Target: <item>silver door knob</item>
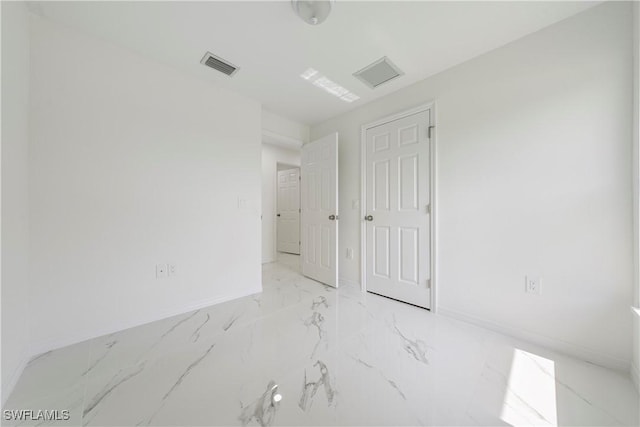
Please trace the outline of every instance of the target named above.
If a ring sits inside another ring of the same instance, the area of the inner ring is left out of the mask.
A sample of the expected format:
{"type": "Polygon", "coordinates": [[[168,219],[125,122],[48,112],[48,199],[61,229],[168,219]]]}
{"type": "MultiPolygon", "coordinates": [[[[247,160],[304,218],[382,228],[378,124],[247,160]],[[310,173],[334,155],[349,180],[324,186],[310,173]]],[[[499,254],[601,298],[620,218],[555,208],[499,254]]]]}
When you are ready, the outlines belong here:
{"type": "Polygon", "coordinates": [[[373,217],[372,215],[368,215],[363,218],[367,221],[373,221],[373,217]]]}
{"type": "Polygon", "coordinates": [[[332,215],[334,214],[328,216],[329,220],[333,220],[332,221],[337,219],[336,215],[332,215]]]}

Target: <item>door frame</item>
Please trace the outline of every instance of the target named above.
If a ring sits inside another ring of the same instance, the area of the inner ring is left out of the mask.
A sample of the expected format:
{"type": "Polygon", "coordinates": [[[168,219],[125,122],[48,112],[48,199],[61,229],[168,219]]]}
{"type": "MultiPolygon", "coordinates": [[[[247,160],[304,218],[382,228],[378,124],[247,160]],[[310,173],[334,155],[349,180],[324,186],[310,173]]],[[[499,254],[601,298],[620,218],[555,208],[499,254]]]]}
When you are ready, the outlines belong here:
{"type": "MultiPolygon", "coordinates": [[[[366,222],[363,218],[366,214],[366,130],[430,109],[431,126],[436,130],[436,102],[432,101],[413,108],[389,115],[361,126],[361,134],[360,155],[361,161],[360,206],[361,240],[360,245],[361,291],[366,293],[366,222]]],[[[431,305],[430,310],[433,314],[437,312],[437,240],[437,187],[436,183],[437,173],[437,131],[431,134],[429,151],[430,167],[430,203],[431,207],[430,222],[430,256],[431,270],[430,286],[431,305]]]]}

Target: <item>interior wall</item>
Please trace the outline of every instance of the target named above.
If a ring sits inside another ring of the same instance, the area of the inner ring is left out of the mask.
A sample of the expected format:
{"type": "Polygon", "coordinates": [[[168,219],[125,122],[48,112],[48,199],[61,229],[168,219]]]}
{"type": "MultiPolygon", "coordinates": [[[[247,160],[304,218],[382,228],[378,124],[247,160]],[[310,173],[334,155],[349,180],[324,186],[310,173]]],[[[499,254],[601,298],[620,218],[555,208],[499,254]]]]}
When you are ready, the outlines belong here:
{"type": "Polygon", "coordinates": [[[300,166],[301,156],[300,150],[295,150],[266,144],[262,144],[262,262],[265,263],[276,261],[276,238],[277,224],[276,220],[277,200],[277,177],[278,163],[294,166],[300,166]]]}
{"type": "Polygon", "coordinates": [[[1,209],[1,292],[2,379],[1,402],[4,403],[22,371],[28,356],[29,327],[28,322],[28,245],[29,241],[28,206],[28,131],[29,77],[29,47],[28,12],[24,2],[2,2],[0,6],[1,18],[2,84],[1,209]]]}
{"type": "Polygon", "coordinates": [[[31,128],[30,177],[33,351],[37,352],[252,293],[261,291],[260,246],[260,191],[261,104],[146,59],[134,53],[34,16],[32,21],[31,128]],[[176,264],[176,277],[156,279],[156,264],[176,264]]]}
{"type": "Polygon", "coordinates": [[[280,136],[303,143],[308,142],[310,129],[308,125],[297,122],[277,114],[263,107],[262,114],[262,126],[263,130],[267,131],[280,136]]]}
{"type": "MultiPolygon", "coordinates": [[[[635,287],[634,304],[636,308],[640,308],[640,4],[634,1],[633,6],[634,34],[634,44],[633,48],[634,64],[634,92],[633,141],[633,186],[634,208],[633,218],[634,224],[634,283],[635,287]]],[[[633,353],[632,376],[637,389],[640,391],[640,313],[635,313],[633,316],[633,353]]]]}
{"type": "Polygon", "coordinates": [[[360,128],[367,123],[430,101],[436,101],[437,187],[437,285],[439,310],[576,354],[585,359],[626,370],[630,365],[632,323],[628,312],[632,294],[632,187],[630,159],[632,146],[632,24],[630,3],[610,2],[596,7],[333,119],[312,127],[311,139],[336,131],[340,134],[339,159],[341,220],[340,239],[340,269],[343,280],[359,281],[360,211],[356,204],[360,197],[360,128]],[[524,293],[525,275],[542,277],[541,296],[524,293]],[[355,249],[355,260],[346,260],[346,248],[355,249]]]}

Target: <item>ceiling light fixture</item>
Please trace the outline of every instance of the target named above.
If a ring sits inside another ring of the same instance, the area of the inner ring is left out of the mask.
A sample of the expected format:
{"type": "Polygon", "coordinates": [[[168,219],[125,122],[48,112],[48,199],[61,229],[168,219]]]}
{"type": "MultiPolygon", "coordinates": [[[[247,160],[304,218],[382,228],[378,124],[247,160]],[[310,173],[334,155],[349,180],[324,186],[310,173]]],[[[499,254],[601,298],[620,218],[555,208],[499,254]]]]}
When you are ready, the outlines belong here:
{"type": "Polygon", "coordinates": [[[325,21],[331,11],[333,0],[292,0],[291,3],[294,11],[302,20],[311,25],[318,25],[325,21]]]}
{"type": "Polygon", "coordinates": [[[317,87],[318,87],[346,102],[351,103],[361,98],[347,89],[334,82],[323,75],[313,68],[309,68],[299,76],[317,87]]]}

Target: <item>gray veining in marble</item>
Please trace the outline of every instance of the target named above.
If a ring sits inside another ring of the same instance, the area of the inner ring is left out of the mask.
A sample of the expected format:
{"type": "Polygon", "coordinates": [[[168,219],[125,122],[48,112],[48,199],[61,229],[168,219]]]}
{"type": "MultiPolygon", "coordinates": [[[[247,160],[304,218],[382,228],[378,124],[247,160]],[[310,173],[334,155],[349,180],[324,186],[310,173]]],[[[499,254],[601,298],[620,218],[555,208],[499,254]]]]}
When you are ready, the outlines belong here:
{"type": "MultiPolygon", "coordinates": [[[[280,262],[263,265],[263,292],[45,353],[31,359],[4,409],[68,409],[72,418],[63,425],[87,426],[164,425],[210,426],[215,425],[481,425],[640,425],[639,398],[628,376],[469,324],[345,286],[336,289],[300,276],[297,256],[281,255],[280,262]]],[[[44,425],[48,423],[22,421],[5,425],[44,425]]]]}
{"type": "Polygon", "coordinates": [[[319,378],[315,381],[307,381],[307,373],[305,369],[302,390],[298,405],[303,411],[307,411],[313,403],[314,398],[318,390],[323,386],[329,405],[333,402],[335,391],[332,387],[328,369],[326,365],[322,361],[318,360],[313,366],[319,368],[319,378]]]}
{"type": "Polygon", "coordinates": [[[118,342],[117,340],[114,340],[110,341],[105,344],[105,348],[102,354],[92,362],[90,366],[81,374],[83,376],[88,374],[89,373],[105,359],[109,354],[111,350],[118,342]]]}
{"type": "Polygon", "coordinates": [[[229,317],[229,318],[224,324],[222,327],[224,331],[228,331],[240,317],[242,315],[236,313],[229,317]]]}
{"type": "Polygon", "coordinates": [[[89,414],[106,398],[124,383],[130,380],[141,373],[144,369],[145,365],[141,362],[133,372],[123,374],[122,371],[115,375],[113,377],[97,395],[93,397],[84,409],[83,414],[84,418],[89,414]]]}
{"type": "Polygon", "coordinates": [[[208,313],[207,312],[206,318],[197,328],[192,334],[191,336],[194,342],[197,342],[200,337],[200,332],[203,327],[208,323],[211,317],[212,316],[208,313]]]}
{"type": "Polygon", "coordinates": [[[419,340],[411,340],[404,335],[400,330],[397,325],[395,321],[395,315],[394,318],[394,329],[404,342],[403,349],[417,361],[428,365],[429,363],[428,359],[426,355],[426,349],[423,341],[419,340]]]}
{"type": "Polygon", "coordinates": [[[239,419],[244,427],[247,425],[254,419],[261,427],[271,426],[275,418],[279,403],[276,399],[277,393],[277,385],[272,379],[267,385],[265,392],[251,404],[243,408],[241,404],[241,412],[239,419]]]}
{"type": "Polygon", "coordinates": [[[173,384],[169,389],[162,397],[160,403],[158,407],[149,418],[146,424],[151,425],[159,411],[163,408],[166,401],[177,388],[181,385],[183,381],[211,352],[215,346],[215,343],[210,345],[204,353],[195,360],[184,370],[173,384]]]}

